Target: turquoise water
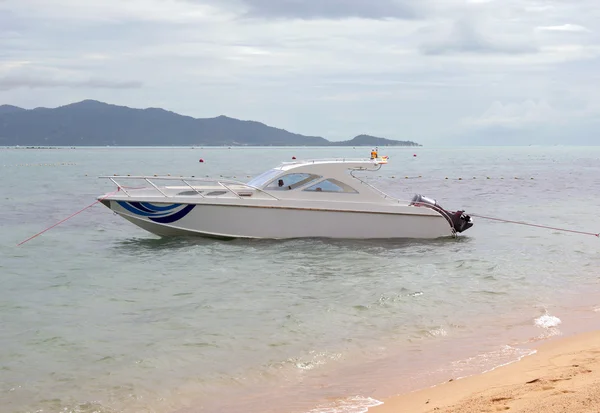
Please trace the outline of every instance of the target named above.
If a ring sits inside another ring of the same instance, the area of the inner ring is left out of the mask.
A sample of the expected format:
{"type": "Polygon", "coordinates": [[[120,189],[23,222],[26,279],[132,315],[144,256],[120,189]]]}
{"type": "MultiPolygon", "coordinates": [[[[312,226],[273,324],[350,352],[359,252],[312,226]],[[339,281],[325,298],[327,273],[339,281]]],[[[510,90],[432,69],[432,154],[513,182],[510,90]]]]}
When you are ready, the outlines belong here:
{"type": "MultiPolygon", "coordinates": [[[[36,150],[0,149],[3,218],[0,222],[0,412],[9,412],[305,412],[360,412],[387,396],[489,368],[529,353],[532,343],[557,335],[593,328],[600,322],[599,241],[596,237],[475,219],[475,226],[456,240],[421,241],[346,241],[338,240],[228,241],[197,239],[160,239],[135,227],[98,204],[18,248],[18,243],[88,205],[114,187],[97,176],[117,174],[159,174],[233,177],[246,180],[287,159],[367,155],[368,148],[274,148],[190,149],[81,148],[36,150]]],[[[368,179],[379,188],[405,200],[417,192],[436,199],[445,207],[487,216],[600,233],[600,148],[527,147],[523,148],[385,148],[392,161],[368,179]]]]}

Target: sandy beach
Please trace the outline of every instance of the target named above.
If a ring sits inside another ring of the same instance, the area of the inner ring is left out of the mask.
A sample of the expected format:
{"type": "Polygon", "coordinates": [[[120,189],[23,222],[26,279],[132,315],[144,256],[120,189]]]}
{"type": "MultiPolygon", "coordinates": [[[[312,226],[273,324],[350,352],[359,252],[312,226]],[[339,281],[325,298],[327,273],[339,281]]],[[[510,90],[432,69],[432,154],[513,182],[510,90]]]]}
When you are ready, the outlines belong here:
{"type": "Polygon", "coordinates": [[[536,353],[521,360],[479,375],[449,381],[438,386],[387,399],[383,405],[369,409],[369,413],[392,413],[459,412],[463,413],[476,412],[493,412],[502,411],[535,413],[539,412],[552,413],[556,412],[583,413],[600,412],[600,330],[569,337],[555,339],[536,348],[536,353]]]}

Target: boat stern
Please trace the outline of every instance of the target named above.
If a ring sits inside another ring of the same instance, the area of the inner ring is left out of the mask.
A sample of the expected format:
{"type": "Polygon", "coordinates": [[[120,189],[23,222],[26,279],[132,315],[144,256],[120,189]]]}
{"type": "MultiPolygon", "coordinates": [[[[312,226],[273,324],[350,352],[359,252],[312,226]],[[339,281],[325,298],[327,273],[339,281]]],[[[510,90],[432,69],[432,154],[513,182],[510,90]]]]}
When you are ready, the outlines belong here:
{"type": "Polygon", "coordinates": [[[472,227],[474,223],[472,218],[466,214],[464,210],[460,210],[454,212],[446,210],[439,205],[436,200],[418,194],[413,197],[410,205],[421,207],[427,207],[433,209],[446,218],[446,219],[455,233],[461,233],[472,227]]]}

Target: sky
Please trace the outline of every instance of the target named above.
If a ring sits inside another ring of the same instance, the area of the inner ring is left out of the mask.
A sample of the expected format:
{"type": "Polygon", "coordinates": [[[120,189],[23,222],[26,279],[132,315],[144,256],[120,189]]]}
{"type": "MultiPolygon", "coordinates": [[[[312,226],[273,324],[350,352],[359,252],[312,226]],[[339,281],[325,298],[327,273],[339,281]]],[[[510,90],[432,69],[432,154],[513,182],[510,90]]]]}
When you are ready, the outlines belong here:
{"type": "Polygon", "coordinates": [[[600,144],[600,0],[0,0],[0,102],[26,108],[59,106],[87,99],[138,108],[159,107],[181,114],[201,118],[223,115],[246,120],[254,120],[294,132],[341,141],[362,133],[394,139],[406,139],[429,145],[476,144],[600,144]]]}

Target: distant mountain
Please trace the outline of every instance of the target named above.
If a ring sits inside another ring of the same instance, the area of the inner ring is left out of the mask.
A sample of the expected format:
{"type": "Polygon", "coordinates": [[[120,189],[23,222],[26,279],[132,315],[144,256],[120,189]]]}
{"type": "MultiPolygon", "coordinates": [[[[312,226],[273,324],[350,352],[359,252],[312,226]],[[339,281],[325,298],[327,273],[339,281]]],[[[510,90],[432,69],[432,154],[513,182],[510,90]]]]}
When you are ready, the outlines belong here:
{"type": "Polygon", "coordinates": [[[300,135],[253,121],[244,121],[224,116],[214,118],[198,119],[157,108],[139,109],[113,105],[91,100],[84,101],[55,108],[39,108],[28,110],[8,105],[0,106],[0,146],[138,146],[185,146],[194,145],[217,146],[290,146],[363,145],[406,145],[406,142],[396,141],[360,135],[350,141],[342,142],[331,142],[321,137],[300,135]]]}
{"type": "Polygon", "coordinates": [[[18,107],[10,105],[0,105],[0,115],[9,113],[13,113],[18,112],[25,111],[25,109],[18,107]]]}
{"type": "Polygon", "coordinates": [[[339,146],[422,146],[416,142],[408,141],[400,141],[377,137],[361,134],[352,139],[353,140],[338,142],[332,142],[332,145],[339,146]]]}

